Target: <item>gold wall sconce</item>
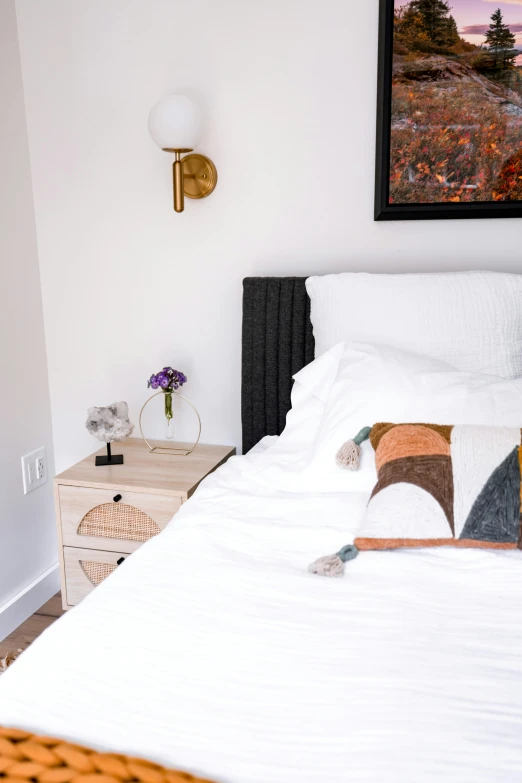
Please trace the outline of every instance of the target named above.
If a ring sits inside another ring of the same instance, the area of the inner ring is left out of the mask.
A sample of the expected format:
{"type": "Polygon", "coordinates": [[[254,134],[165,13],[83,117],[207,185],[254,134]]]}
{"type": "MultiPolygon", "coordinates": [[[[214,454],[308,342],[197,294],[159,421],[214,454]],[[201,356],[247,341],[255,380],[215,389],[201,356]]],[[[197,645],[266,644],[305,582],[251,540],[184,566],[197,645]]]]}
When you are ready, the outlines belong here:
{"type": "Polygon", "coordinates": [[[179,213],[184,210],[184,197],[195,199],[205,198],[214,191],[217,181],[217,169],[208,157],[198,154],[191,154],[199,139],[201,126],[201,118],[199,108],[187,98],[179,95],[169,95],[158,102],[151,110],[148,121],[149,132],[154,142],[164,151],[175,154],[173,169],[174,210],[179,213]]]}

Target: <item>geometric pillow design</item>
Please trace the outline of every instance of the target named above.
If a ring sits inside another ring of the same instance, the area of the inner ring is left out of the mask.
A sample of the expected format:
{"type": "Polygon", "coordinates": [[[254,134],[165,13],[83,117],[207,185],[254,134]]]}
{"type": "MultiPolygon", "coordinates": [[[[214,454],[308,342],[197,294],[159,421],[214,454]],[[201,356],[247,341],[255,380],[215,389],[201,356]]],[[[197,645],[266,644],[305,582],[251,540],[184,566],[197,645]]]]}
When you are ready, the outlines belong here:
{"type": "Polygon", "coordinates": [[[375,454],[378,480],[370,498],[364,522],[354,543],[359,550],[411,547],[450,546],[507,549],[522,548],[521,515],[521,428],[501,428],[478,426],[444,426],[428,424],[404,424],[378,423],[371,429],[370,438],[375,454]]]}

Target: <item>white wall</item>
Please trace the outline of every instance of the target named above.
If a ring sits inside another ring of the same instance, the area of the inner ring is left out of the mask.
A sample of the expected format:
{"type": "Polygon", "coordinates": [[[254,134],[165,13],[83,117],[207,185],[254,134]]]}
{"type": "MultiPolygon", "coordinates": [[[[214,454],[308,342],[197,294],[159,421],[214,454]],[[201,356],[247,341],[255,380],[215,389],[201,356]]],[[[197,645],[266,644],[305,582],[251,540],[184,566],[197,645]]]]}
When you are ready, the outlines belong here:
{"type": "Polygon", "coordinates": [[[2,407],[0,445],[0,640],[58,590],[58,571],[52,571],[57,559],[52,491],[52,481],[27,496],[23,494],[20,456],[41,446],[46,446],[49,471],[54,470],[51,421],[38,261],[29,158],[14,0],[3,0],[0,4],[0,104],[2,108],[0,132],[0,380],[2,407]],[[41,578],[51,568],[51,576],[41,578]]]}
{"type": "Polygon", "coordinates": [[[486,268],[520,271],[520,221],[373,223],[373,201],[377,0],[262,0],[92,0],[88,2],[17,0],[39,244],[57,465],[61,469],[96,446],[82,429],[86,407],[126,398],[135,419],[146,396],[145,378],[168,362],[190,375],[186,391],[201,410],[206,442],[240,443],[240,342],[242,277],[253,274],[304,274],[343,270],[403,271],[486,268]],[[158,99],[177,90],[201,102],[209,123],[199,150],[213,158],[220,173],[217,189],[208,200],[187,203],[183,216],[172,213],[170,158],[155,147],[147,133],[147,112],[158,99]]]}

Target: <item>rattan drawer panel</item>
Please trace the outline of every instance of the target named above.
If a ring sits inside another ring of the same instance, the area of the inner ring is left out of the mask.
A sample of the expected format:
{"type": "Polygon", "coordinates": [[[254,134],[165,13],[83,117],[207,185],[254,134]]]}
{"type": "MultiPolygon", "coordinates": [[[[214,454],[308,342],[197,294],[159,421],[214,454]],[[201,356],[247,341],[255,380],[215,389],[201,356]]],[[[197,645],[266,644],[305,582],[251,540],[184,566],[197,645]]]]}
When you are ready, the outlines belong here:
{"type": "Polygon", "coordinates": [[[118,567],[118,560],[129,557],[129,553],[85,549],[81,548],[64,547],[64,563],[67,606],[75,606],[102,581],[118,567]]]}
{"type": "Polygon", "coordinates": [[[177,497],[160,495],[61,485],[58,489],[63,541],[63,545],[115,551],[134,551],[145,541],[157,534],[165,527],[181,505],[181,499],[177,497]],[[116,495],[122,495],[119,502],[113,501],[116,495]]]}

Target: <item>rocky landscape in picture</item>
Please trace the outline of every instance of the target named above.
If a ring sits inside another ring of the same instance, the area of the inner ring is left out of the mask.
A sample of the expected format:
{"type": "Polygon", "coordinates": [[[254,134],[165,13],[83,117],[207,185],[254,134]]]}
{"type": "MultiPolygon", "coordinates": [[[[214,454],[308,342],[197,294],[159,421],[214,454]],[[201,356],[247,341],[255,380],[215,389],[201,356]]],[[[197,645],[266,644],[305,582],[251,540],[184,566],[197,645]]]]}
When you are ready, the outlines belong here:
{"type": "Polygon", "coordinates": [[[453,0],[453,6],[442,0],[415,0],[405,3],[396,0],[394,19],[394,47],[391,126],[390,203],[488,202],[522,200],[522,0],[491,4],[490,0],[453,0]]]}

